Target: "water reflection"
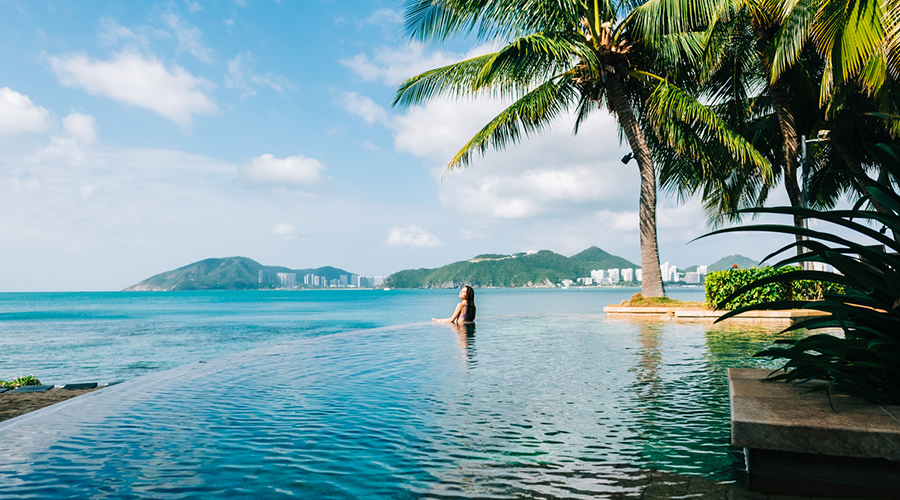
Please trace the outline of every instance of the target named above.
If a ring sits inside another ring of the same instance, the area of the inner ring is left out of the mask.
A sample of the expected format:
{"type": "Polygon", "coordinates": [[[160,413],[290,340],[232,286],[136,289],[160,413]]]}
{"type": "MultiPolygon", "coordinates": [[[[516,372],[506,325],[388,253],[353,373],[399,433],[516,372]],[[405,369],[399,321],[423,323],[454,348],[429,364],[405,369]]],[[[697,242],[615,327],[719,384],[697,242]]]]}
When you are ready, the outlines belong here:
{"type": "Polygon", "coordinates": [[[459,343],[463,349],[468,363],[473,365],[475,362],[476,347],[475,349],[475,335],[476,327],[475,323],[463,323],[459,324],[451,323],[455,331],[456,331],[459,343]]]}
{"type": "Polygon", "coordinates": [[[662,354],[660,350],[660,341],[663,331],[663,325],[658,323],[651,323],[639,324],[640,354],[635,368],[636,376],[635,390],[640,400],[652,399],[659,393],[661,382],[657,372],[662,360],[662,354]]]}

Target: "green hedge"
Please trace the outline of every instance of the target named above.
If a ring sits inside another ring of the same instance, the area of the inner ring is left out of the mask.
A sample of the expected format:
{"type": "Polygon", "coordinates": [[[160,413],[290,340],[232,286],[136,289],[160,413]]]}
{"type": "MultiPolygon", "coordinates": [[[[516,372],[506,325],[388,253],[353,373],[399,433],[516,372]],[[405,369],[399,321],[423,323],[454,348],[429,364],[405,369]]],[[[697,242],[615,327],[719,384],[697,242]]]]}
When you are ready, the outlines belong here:
{"type": "Polygon", "coordinates": [[[838,284],[807,280],[799,280],[788,283],[773,283],[755,288],[724,304],[722,302],[737,289],[760,279],[775,275],[783,274],[790,271],[797,271],[802,268],[795,266],[789,266],[778,268],[768,267],[744,269],[734,269],[723,271],[716,271],[708,274],[705,281],[706,301],[711,306],[729,310],[756,304],[784,300],[816,300],[822,298],[823,293],[842,293],[842,287],[838,284]]]}
{"type": "Polygon", "coordinates": [[[9,381],[0,380],[0,388],[6,387],[4,388],[14,389],[23,386],[41,385],[40,381],[32,375],[28,375],[9,381]]]}

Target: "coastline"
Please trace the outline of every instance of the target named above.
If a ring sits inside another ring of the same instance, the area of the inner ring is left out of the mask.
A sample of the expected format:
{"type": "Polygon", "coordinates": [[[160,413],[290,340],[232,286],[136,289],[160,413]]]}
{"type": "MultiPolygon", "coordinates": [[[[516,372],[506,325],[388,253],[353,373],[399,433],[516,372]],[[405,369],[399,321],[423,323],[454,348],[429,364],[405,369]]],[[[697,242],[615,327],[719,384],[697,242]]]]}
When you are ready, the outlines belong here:
{"type": "Polygon", "coordinates": [[[0,422],[8,420],[52,405],[91,392],[95,391],[99,388],[93,388],[91,389],[81,389],[69,390],[55,389],[44,392],[26,392],[22,393],[10,392],[0,393],[0,422]]]}

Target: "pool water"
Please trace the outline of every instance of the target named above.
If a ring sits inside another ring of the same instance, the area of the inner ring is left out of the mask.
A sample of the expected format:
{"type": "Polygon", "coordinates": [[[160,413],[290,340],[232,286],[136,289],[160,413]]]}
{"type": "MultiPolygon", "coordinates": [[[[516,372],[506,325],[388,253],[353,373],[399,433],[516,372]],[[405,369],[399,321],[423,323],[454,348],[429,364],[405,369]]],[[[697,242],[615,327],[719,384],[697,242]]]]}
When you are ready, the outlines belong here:
{"type": "Polygon", "coordinates": [[[728,404],[725,369],[730,366],[762,366],[750,356],[777,337],[773,330],[737,329],[688,324],[615,322],[597,314],[490,317],[469,329],[431,323],[347,332],[259,348],[140,377],[0,424],[0,496],[20,498],[325,498],[639,498],[639,478],[649,470],[662,470],[720,481],[733,481],[743,466],[740,452],[729,445],[728,404]]]}

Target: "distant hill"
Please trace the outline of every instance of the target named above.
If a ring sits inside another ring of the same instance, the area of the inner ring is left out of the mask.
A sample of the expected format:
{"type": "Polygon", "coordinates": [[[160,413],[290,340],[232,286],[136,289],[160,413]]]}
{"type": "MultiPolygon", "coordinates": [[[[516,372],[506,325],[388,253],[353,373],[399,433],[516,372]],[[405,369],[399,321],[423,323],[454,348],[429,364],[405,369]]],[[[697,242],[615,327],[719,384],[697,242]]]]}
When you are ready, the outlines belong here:
{"type": "Polygon", "coordinates": [[[708,266],[708,272],[727,270],[732,268],[735,263],[740,268],[750,268],[759,266],[759,262],[740,255],[729,255],[708,266]]]}
{"type": "Polygon", "coordinates": [[[275,287],[278,273],[295,273],[299,283],[307,273],[323,276],[329,280],[340,279],[341,275],[351,276],[349,272],[329,266],[312,269],[301,269],[295,270],[279,266],[265,266],[247,257],[230,257],[226,258],[212,258],[199,261],[177,269],[158,274],[125,289],[125,291],[164,291],[187,290],[246,290],[275,287]],[[260,284],[260,271],[265,271],[263,275],[264,281],[260,284]]]}
{"type": "Polygon", "coordinates": [[[621,257],[610,254],[595,246],[589,248],[570,257],[571,260],[581,264],[590,270],[607,269],[623,269],[627,268],[638,269],[641,267],[621,257]]]}
{"type": "Polygon", "coordinates": [[[625,268],[636,268],[640,267],[623,258],[612,255],[596,247],[592,247],[571,257],[566,257],[548,250],[518,253],[510,255],[494,254],[483,254],[466,261],[460,261],[435,269],[414,269],[399,271],[386,278],[385,286],[397,288],[429,288],[456,287],[462,284],[483,287],[491,286],[502,287],[547,286],[557,283],[564,279],[572,280],[590,275],[590,271],[594,269],[625,268]]]}

